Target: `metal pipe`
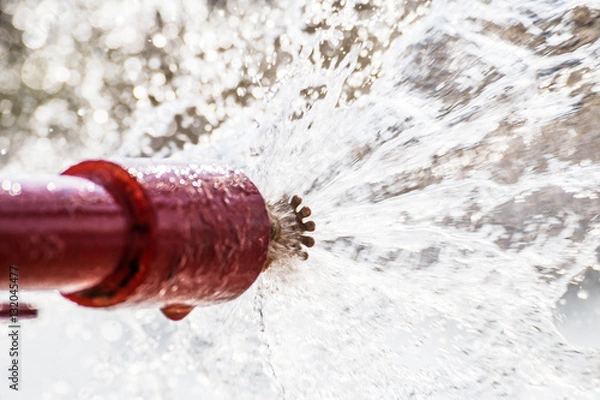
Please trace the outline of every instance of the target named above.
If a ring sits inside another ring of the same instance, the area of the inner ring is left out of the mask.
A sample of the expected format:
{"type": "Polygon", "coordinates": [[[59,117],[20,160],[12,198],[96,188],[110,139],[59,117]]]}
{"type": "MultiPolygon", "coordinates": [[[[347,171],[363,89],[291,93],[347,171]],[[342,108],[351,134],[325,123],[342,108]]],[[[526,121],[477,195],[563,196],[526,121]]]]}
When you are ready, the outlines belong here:
{"type": "Polygon", "coordinates": [[[0,260],[7,265],[18,265],[19,287],[25,289],[59,289],[65,297],[81,305],[95,307],[140,306],[157,306],[171,319],[182,319],[195,306],[230,300],[240,295],[254,282],[266,263],[271,235],[271,223],[264,199],[249,179],[239,171],[188,164],[153,163],[136,161],[120,165],[105,161],[86,161],[68,169],[60,178],[39,182],[1,180],[0,201],[0,260]]]}
{"type": "Polygon", "coordinates": [[[10,265],[16,265],[19,269],[18,283],[21,287],[33,290],[57,289],[68,293],[97,285],[110,271],[110,266],[116,266],[124,253],[128,235],[128,222],[119,205],[105,189],[86,179],[68,176],[59,176],[46,181],[36,180],[1,180],[0,201],[0,267],[6,268],[6,276],[10,265]]]}

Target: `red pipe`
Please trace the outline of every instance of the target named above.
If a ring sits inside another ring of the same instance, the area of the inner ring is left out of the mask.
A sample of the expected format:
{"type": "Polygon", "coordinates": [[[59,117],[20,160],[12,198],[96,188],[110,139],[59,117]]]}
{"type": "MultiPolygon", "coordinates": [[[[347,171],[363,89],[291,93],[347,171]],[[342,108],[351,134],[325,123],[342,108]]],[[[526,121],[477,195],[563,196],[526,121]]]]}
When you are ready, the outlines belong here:
{"type": "Polygon", "coordinates": [[[6,303],[0,304],[0,319],[5,319],[9,320],[15,317],[19,319],[23,319],[36,318],[38,315],[38,310],[34,307],[30,305],[25,303],[20,302],[16,305],[11,305],[10,303],[6,303]]]}
{"type": "Polygon", "coordinates": [[[86,161],[68,169],[61,177],[47,181],[0,181],[0,259],[5,266],[16,265],[19,271],[18,282],[20,289],[59,289],[63,295],[81,305],[93,307],[140,306],[157,306],[171,319],[180,320],[196,306],[231,300],[245,291],[255,280],[266,263],[271,233],[271,223],[264,199],[246,176],[238,171],[186,164],[128,163],[124,166],[105,161],[86,161]]]}
{"type": "Polygon", "coordinates": [[[34,290],[58,289],[62,291],[71,292],[97,285],[108,273],[106,266],[117,265],[125,248],[128,235],[128,222],[119,205],[105,189],[85,179],[67,176],[60,176],[48,181],[32,180],[2,181],[2,187],[9,190],[0,190],[0,258],[8,276],[8,265],[16,265],[19,269],[18,283],[21,287],[34,290]]]}

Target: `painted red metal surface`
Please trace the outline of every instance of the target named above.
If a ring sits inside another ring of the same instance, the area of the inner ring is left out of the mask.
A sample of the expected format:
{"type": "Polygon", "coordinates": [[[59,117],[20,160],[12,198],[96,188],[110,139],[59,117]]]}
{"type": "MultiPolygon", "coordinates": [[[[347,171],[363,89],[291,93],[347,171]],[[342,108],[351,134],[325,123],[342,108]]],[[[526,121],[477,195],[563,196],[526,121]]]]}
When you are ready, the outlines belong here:
{"type": "Polygon", "coordinates": [[[38,315],[38,311],[35,306],[27,303],[19,302],[17,306],[13,306],[9,303],[4,303],[0,304],[0,319],[9,319],[13,317],[19,318],[17,320],[36,318],[38,315]]]}
{"type": "Polygon", "coordinates": [[[14,264],[19,267],[19,287],[26,289],[59,289],[64,296],[84,306],[99,307],[138,306],[158,306],[170,319],[182,319],[193,307],[230,300],[240,295],[255,281],[266,262],[270,240],[271,228],[265,201],[250,180],[239,171],[188,164],[176,164],[134,161],[124,166],[105,161],[86,161],[68,169],[63,176],[44,182],[9,182],[0,192],[0,259],[6,265],[14,264]]]}
{"type": "MultiPolygon", "coordinates": [[[[1,179],[0,202],[0,265],[2,277],[8,279],[10,265],[18,266],[18,283],[20,287],[35,290],[57,289],[63,291],[77,291],[99,283],[121,259],[128,237],[128,222],[120,207],[106,190],[86,179],[64,176],[60,176],[47,180],[15,180],[1,179]]],[[[7,283],[0,290],[9,288],[7,283]]]]}

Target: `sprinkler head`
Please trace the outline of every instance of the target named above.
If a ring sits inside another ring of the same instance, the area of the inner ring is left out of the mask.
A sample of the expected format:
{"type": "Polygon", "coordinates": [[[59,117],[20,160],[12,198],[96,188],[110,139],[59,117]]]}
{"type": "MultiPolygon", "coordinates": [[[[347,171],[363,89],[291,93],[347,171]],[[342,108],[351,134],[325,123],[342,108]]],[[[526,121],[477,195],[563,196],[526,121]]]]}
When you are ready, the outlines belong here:
{"type": "MultiPolygon", "coordinates": [[[[99,160],[81,162],[68,169],[60,176],[46,180],[5,179],[10,190],[0,190],[0,259],[17,271],[19,288],[31,290],[58,290],[68,299],[86,307],[158,307],[170,320],[181,320],[198,305],[208,305],[231,300],[241,295],[274,260],[289,258],[309,258],[304,248],[312,247],[316,241],[305,233],[315,231],[315,222],[305,220],[312,214],[309,207],[300,207],[302,199],[297,196],[268,205],[254,184],[241,171],[225,168],[151,160],[129,160],[122,164],[99,160]]],[[[0,319],[15,311],[8,305],[0,305],[0,319]]],[[[21,315],[35,317],[37,311],[29,307],[20,309],[21,315]]]]}
{"type": "Polygon", "coordinates": [[[284,197],[278,201],[267,205],[271,222],[271,241],[268,259],[263,270],[266,270],[274,261],[289,258],[298,258],[304,260],[308,259],[308,253],[303,249],[313,247],[315,243],[314,237],[304,235],[307,232],[313,232],[316,228],[316,224],[311,220],[304,220],[312,214],[311,208],[304,206],[299,208],[302,203],[302,198],[295,194],[289,201],[284,197]]]}

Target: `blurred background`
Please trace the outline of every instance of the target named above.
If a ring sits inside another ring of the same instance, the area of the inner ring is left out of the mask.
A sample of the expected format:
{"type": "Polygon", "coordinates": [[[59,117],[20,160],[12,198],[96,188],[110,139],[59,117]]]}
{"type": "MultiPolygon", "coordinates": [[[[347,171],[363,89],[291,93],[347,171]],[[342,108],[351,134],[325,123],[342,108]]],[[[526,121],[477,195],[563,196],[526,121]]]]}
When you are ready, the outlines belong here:
{"type": "MultiPolygon", "coordinates": [[[[158,310],[90,310],[74,305],[56,293],[24,293],[21,298],[40,307],[40,318],[22,322],[22,391],[17,394],[0,385],[0,398],[73,399],[120,399],[473,398],[597,399],[600,395],[600,291],[599,112],[600,8],[592,1],[416,1],[376,0],[224,1],[105,1],[100,4],[64,0],[22,1],[0,0],[0,173],[1,177],[56,174],[82,159],[136,157],[167,158],[242,167],[269,201],[299,193],[314,212],[316,245],[307,262],[273,265],[248,292],[232,303],[196,310],[180,323],[166,320],[158,310]]],[[[0,350],[9,348],[8,338],[1,334],[0,350]]]]}

